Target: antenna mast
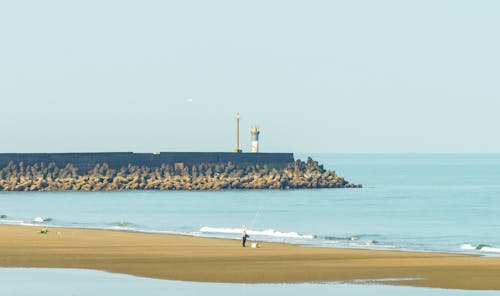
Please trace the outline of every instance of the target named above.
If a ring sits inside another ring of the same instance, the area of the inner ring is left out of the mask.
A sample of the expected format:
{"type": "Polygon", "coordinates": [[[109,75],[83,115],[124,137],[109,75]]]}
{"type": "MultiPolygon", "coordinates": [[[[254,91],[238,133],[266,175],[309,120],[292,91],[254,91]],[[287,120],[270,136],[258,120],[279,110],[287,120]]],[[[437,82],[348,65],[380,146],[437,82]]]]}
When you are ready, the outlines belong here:
{"type": "Polygon", "coordinates": [[[239,147],[239,122],[240,116],[238,112],[236,115],[236,147],[234,151],[236,153],[241,153],[242,151],[239,147]]]}

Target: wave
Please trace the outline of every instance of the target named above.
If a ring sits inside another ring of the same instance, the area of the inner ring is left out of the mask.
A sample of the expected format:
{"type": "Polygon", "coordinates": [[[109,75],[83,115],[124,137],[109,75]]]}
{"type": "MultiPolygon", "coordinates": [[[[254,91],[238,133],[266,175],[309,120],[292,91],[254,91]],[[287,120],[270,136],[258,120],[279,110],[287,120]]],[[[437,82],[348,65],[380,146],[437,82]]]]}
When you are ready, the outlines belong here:
{"type": "Polygon", "coordinates": [[[107,223],[105,227],[106,228],[118,229],[123,228],[136,228],[140,229],[140,227],[139,227],[133,223],[125,221],[121,221],[117,222],[107,223]]]}
{"type": "Polygon", "coordinates": [[[145,232],[152,232],[161,233],[161,230],[155,231],[148,230],[148,228],[131,222],[123,221],[119,221],[121,222],[115,222],[107,224],[108,225],[103,228],[107,229],[116,230],[132,231],[145,232]]]}
{"type": "Polygon", "coordinates": [[[490,247],[485,247],[487,246],[483,247],[480,250],[483,252],[500,253],[500,248],[490,247]]]}
{"type": "MultiPolygon", "coordinates": [[[[321,238],[325,240],[334,241],[356,241],[360,239],[360,237],[358,236],[339,237],[333,236],[323,236],[319,238],[321,238]]],[[[373,240],[372,242],[374,242],[373,240]]]]}
{"type": "Polygon", "coordinates": [[[6,219],[2,219],[1,222],[3,224],[19,225],[23,225],[25,222],[26,221],[20,220],[14,220],[6,219]]]}
{"type": "Polygon", "coordinates": [[[500,253],[500,248],[493,247],[489,245],[484,244],[480,244],[476,246],[475,246],[471,244],[462,244],[460,248],[464,250],[477,250],[482,252],[495,253],[500,253]]]}
{"type": "Polygon", "coordinates": [[[470,244],[462,244],[460,248],[464,250],[476,250],[476,247],[470,244]]]}
{"type": "Polygon", "coordinates": [[[45,218],[41,217],[37,217],[33,219],[32,222],[39,223],[48,222],[52,221],[52,218],[45,218]]]}
{"type": "MultiPolygon", "coordinates": [[[[247,235],[264,236],[278,237],[287,238],[296,238],[309,239],[313,239],[316,237],[313,235],[303,235],[296,232],[282,232],[271,229],[263,230],[262,231],[246,229],[247,235]]],[[[244,228],[218,228],[205,226],[200,228],[200,232],[205,233],[233,234],[241,234],[244,228]]]]}

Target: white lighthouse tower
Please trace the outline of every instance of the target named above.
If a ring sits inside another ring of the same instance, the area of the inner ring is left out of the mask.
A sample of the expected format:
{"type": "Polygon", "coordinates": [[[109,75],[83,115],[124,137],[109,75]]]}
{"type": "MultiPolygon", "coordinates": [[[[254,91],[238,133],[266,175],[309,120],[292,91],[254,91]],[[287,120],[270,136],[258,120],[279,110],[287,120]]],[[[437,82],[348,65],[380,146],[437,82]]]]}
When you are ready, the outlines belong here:
{"type": "Polygon", "coordinates": [[[254,125],[251,129],[251,152],[256,153],[260,152],[259,151],[259,137],[260,131],[258,127],[254,125]]]}

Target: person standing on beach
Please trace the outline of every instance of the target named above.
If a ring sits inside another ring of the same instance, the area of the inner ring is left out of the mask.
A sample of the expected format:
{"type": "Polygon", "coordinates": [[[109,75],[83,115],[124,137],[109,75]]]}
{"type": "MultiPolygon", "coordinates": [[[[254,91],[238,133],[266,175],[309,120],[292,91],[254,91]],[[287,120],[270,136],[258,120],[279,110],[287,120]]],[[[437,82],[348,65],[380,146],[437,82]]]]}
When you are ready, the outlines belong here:
{"type": "Polygon", "coordinates": [[[242,246],[245,247],[246,247],[246,241],[249,236],[246,232],[245,226],[244,228],[243,226],[242,237],[242,246]]]}

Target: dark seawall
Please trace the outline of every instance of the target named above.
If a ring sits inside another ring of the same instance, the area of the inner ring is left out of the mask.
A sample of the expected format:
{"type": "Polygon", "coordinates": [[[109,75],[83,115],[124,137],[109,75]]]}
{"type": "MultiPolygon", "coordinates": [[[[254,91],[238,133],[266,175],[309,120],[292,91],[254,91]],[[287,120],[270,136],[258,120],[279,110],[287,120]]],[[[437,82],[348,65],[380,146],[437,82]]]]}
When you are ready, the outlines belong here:
{"type": "Polygon", "coordinates": [[[0,168],[5,167],[11,162],[16,163],[22,162],[25,166],[43,163],[47,164],[54,163],[61,169],[70,163],[81,172],[85,172],[92,169],[98,164],[106,163],[111,169],[119,169],[131,165],[138,166],[159,167],[163,164],[173,165],[177,163],[182,163],[187,166],[205,164],[226,163],[230,162],[236,165],[254,164],[265,164],[282,167],[294,162],[294,158],[293,153],[243,153],[221,152],[162,152],[158,154],[148,153],[118,152],[104,152],[102,153],[4,153],[0,154],[0,168]]]}

